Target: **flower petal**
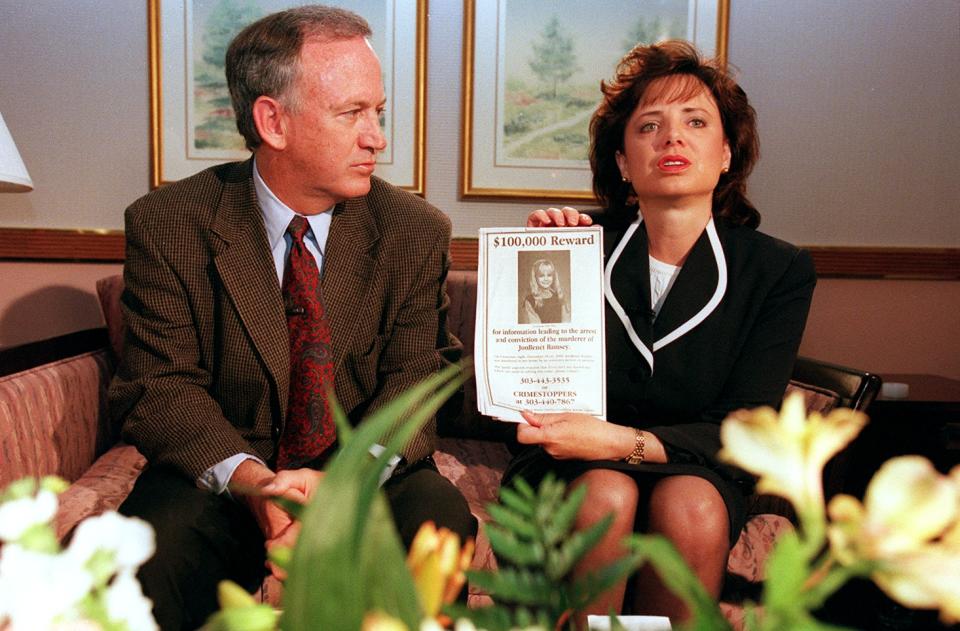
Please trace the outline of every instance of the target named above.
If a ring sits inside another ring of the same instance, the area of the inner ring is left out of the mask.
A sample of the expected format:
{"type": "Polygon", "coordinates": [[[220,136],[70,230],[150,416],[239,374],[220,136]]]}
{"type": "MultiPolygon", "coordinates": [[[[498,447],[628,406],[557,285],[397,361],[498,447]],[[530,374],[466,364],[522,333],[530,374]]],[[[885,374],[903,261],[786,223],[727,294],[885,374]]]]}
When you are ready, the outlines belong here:
{"type": "Polygon", "coordinates": [[[868,485],[865,497],[865,505],[871,529],[883,538],[883,547],[890,553],[913,549],[940,535],[957,516],[958,508],[958,490],[950,479],[936,471],[928,460],[920,456],[904,456],[890,459],[882,465],[868,485]]]}

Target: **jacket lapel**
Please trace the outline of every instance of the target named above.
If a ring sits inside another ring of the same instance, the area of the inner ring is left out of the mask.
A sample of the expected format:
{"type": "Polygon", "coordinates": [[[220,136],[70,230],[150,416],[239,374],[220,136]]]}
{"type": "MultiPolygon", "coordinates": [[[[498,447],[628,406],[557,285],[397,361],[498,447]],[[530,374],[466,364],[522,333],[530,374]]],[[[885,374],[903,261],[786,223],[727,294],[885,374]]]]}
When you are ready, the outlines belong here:
{"type": "Polygon", "coordinates": [[[718,281],[718,268],[706,229],[698,239],[683,265],[675,282],[667,296],[654,324],[653,335],[655,341],[664,338],[693,318],[707,303],[716,290],[718,281]]]}
{"type": "Polygon", "coordinates": [[[338,204],[334,211],[326,247],[322,275],[322,291],[324,307],[331,326],[335,370],[339,369],[365,307],[376,303],[366,296],[377,264],[373,251],[379,238],[379,231],[366,204],[366,197],[360,197],[338,204]]]}
{"type": "Polygon", "coordinates": [[[280,289],[254,187],[252,177],[252,160],[236,165],[234,174],[225,183],[223,194],[211,230],[223,240],[223,248],[214,256],[214,264],[225,289],[254,345],[276,386],[284,418],[288,396],[289,378],[289,345],[287,324],[280,289]]]}

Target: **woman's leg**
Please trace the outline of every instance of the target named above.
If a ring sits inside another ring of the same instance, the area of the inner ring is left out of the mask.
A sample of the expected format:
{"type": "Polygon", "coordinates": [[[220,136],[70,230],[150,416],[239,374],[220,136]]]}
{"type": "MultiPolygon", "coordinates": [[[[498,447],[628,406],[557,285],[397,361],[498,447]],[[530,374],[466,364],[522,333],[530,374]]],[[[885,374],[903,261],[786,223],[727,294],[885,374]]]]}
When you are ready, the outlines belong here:
{"type": "MultiPolygon", "coordinates": [[[[722,587],[729,550],[727,510],[720,494],[710,482],[697,476],[671,476],[656,482],[651,491],[648,509],[648,532],[662,534],[671,540],[710,594],[718,598],[722,587]]],[[[668,616],[673,620],[684,620],[690,615],[684,604],[662,584],[652,567],[647,565],[638,573],[631,598],[632,608],[636,613],[668,616]]]]}
{"type": "MultiPolygon", "coordinates": [[[[572,482],[571,489],[586,484],[587,494],[575,521],[575,529],[582,530],[588,528],[609,514],[613,514],[613,522],[600,542],[583,557],[575,569],[575,576],[581,576],[596,572],[625,555],[626,551],[622,544],[623,539],[634,532],[639,494],[637,485],[631,476],[618,471],[595,469],[582,474],[572,482]]],[[[586,628],[585,620],[588,613],[607,615],[611,610],[620,612],[623,604],[625,585],[624,581],[601,595],[584,612],[578,612],[578,627],[586,628]]]]}

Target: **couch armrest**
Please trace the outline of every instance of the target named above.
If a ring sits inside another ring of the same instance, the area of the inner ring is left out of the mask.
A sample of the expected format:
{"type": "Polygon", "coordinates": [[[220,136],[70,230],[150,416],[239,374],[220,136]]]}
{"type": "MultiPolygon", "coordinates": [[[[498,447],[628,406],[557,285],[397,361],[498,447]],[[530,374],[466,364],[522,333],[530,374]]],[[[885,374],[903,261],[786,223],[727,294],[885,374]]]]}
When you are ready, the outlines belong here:
{"type": "Polygon", "coordinates": [[[109,510],[116,510],[131,491],[135,482],[145,465],[145,458],[131,445],[119,443],[96,460],[90,468],[59,497],[59,507],[55,520],[57,537],[62,540],[82,520],[109,510]]]}

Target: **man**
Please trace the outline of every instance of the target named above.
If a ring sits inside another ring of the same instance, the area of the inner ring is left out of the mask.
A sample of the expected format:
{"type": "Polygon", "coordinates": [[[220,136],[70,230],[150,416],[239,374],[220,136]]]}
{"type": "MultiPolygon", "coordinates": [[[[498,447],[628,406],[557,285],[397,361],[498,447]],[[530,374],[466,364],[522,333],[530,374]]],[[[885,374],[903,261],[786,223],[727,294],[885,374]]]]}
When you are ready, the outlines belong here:
{"type": "MultiPolygon", "coordinates": [[[[226,71],[238,127],[255,157],[250,161],[219,166],[153,192],[134,203],[126,212],[127,253],[123,307],[128,328],[124,356],[110,391],[111,412],[123,421],[123,437],[137,446],[150,462],[121,511],[147,519],[158,533],[157,555],[142,570],[141,581],[163,629],[197,628],[215,608],[216,582],[228,577],[253,590],[264,576],[265,547],[293,544],[298,526],[266,497],[226,493],[227,485],[253,487],[303,500],[309,498],[334,439],[324,400],[330,378],[338,401],[354,422],[458,356],[459,348],[444,328],[450,220],[423,201],[372,176],[377,154],[387,145],[379,124],[385,102],[379,62],[368,43],[369,27],[361,17],[340,9],[310,5],[267,16],[238,34],[228,49],[226,71]],[[307,393],[300,383],[305,378],[318,380],[307,393]]],[[[435,432],[431,424],[410,441],[383,488],[406,546],[422,522],[431,519],[468,537],[477,527],[462,496],[431,462],[435,432]]]]}

